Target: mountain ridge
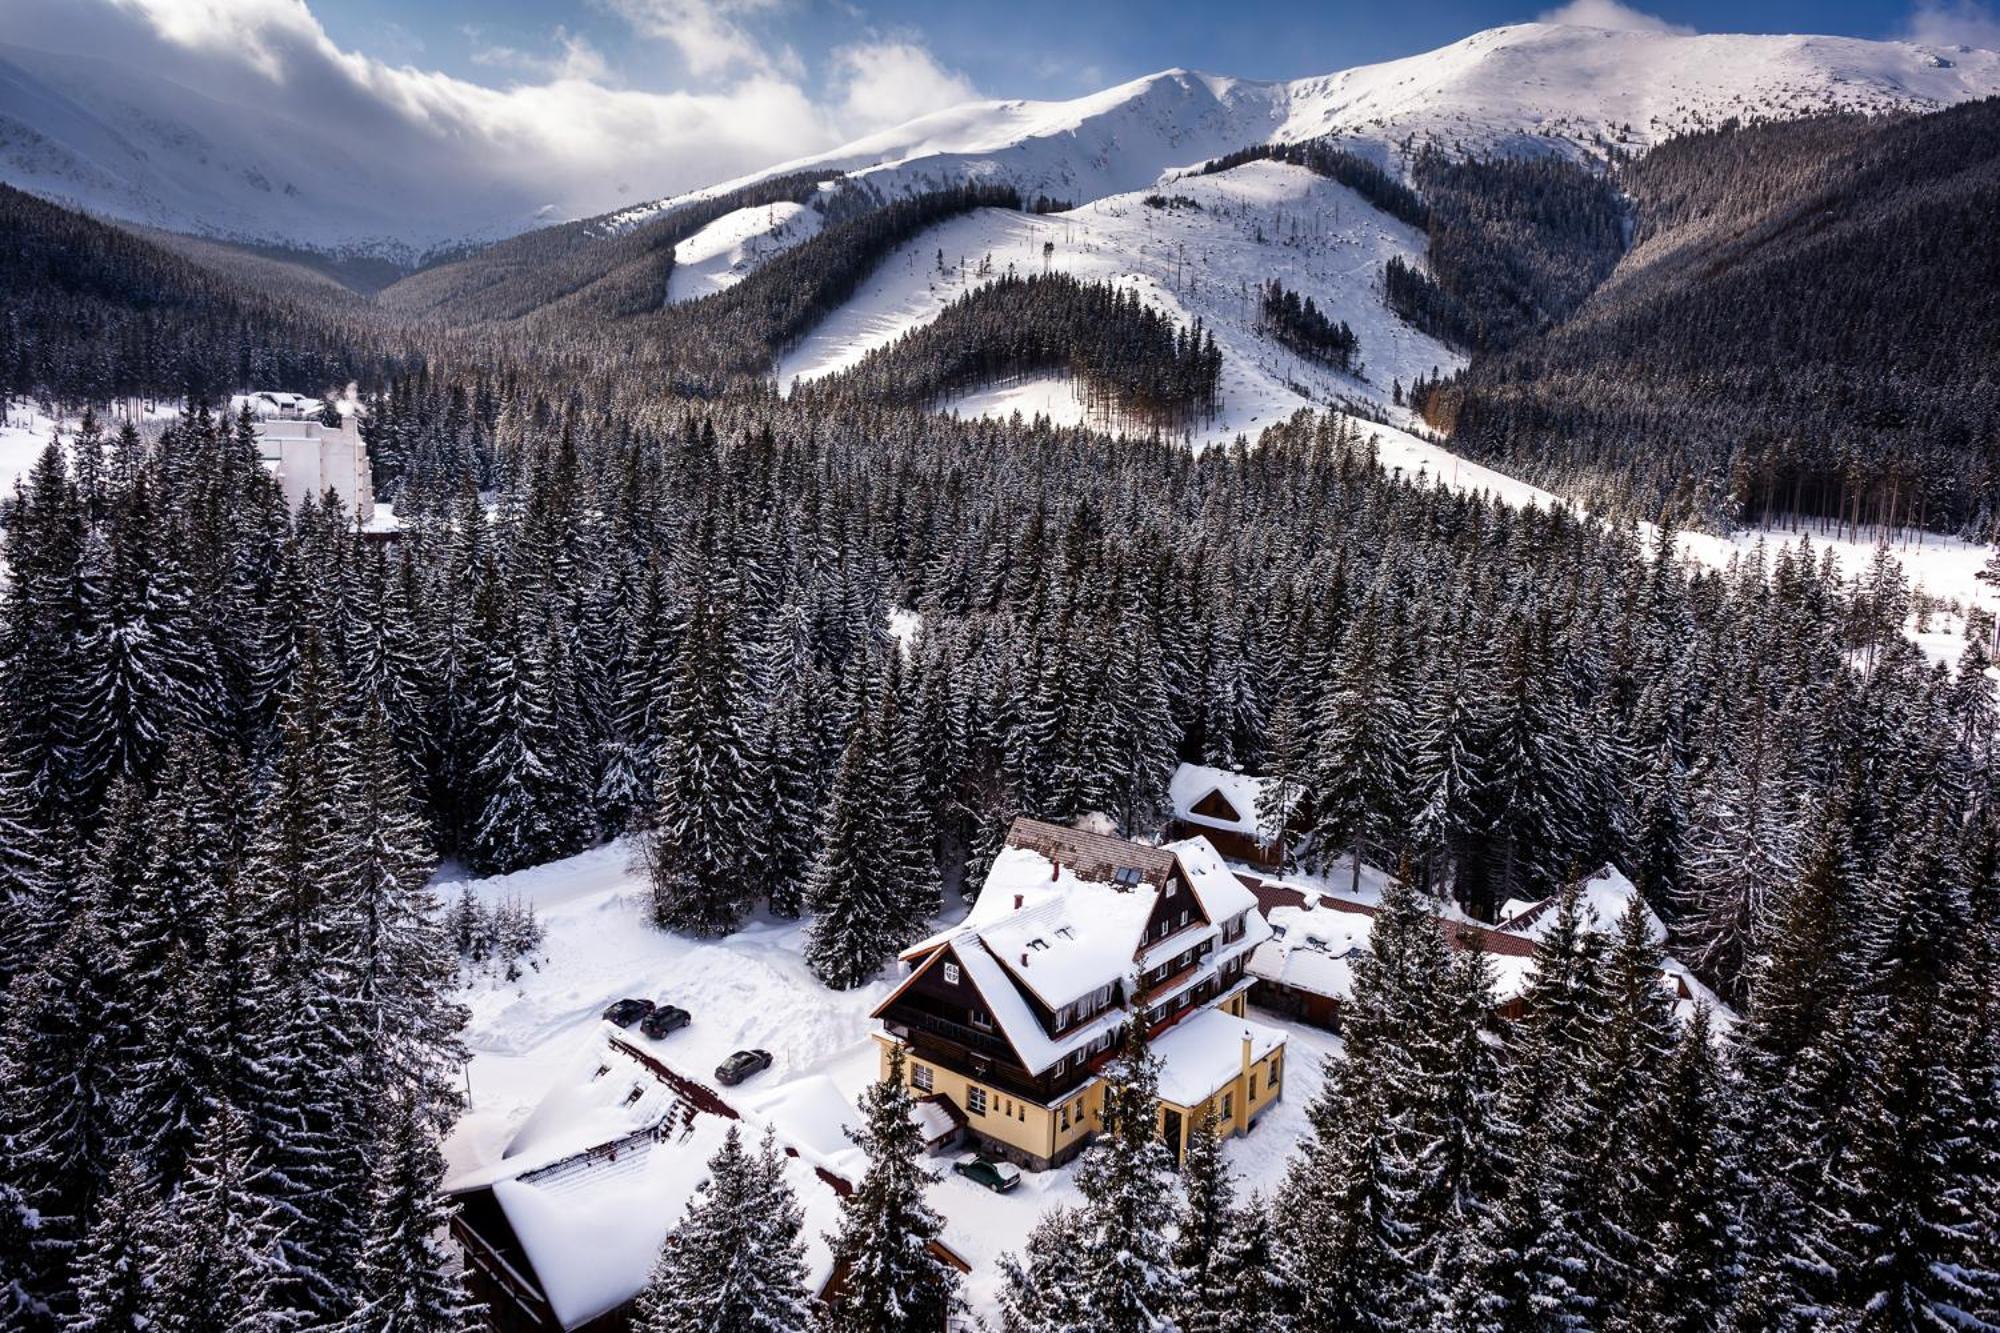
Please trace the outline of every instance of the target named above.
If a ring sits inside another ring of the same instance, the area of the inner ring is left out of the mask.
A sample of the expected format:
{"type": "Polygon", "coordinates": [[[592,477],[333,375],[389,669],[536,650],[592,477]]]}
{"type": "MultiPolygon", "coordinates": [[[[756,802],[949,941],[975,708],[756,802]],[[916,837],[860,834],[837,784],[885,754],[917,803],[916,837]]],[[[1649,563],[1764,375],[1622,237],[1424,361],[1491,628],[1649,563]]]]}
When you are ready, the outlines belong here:
{"type": "MultiPolygon", "coordinates": [[[[1560,151],[1584,156],[1644,147],[1671,133],[1737,118],[1781,118],[1829,110],[1929,110],[2000,91],[2000,52],[1836,37],[1644,33],[1563,25],[1525,24],[1487,30],[1429,52],[1294,80],[1259,81],[1177,67],[1065,101],[1002,99],[965,103],[818,153],[675,195],[604,211],[607,230],[622,230],[672,207],[801,170],[842,170],[887,196],[969,181],[1010,183],[1024,195],[1074,204],[1146,188],[1165,177],[1250,144],[1335,135],[1392,166],[1403,142],[1439,142],[1468,152],[1560,151]]],[[[102,216],[222,240],[378,256],[408,264],[437,249],[500,239],[558,221],[498,176],[469,199],[399,167],[391,154],[357,161],[309,125],[243,115],[241,106],[93,57],[57,56],[0,45],[0,181],[102,216]]]]}

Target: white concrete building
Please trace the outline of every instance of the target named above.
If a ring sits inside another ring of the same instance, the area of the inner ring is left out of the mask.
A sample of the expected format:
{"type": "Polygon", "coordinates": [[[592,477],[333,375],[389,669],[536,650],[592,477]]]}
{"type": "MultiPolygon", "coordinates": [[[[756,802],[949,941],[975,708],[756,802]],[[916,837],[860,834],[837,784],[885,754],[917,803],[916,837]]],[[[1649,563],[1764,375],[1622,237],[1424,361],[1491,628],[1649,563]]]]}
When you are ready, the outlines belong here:
{"type": "Polygon", "coordinates": [[[261,393],[238,397],[236,405],[247,405],[256,421],[260,458],[278,479],[288,508],[295,511],[307,494],[318,496],[330,488],[337,493],[363,528],[376,517],[370,463],[354,415],[343,415],[338,426],[326,426],[316,418],[319,402],[294,395],[261,393]]]}

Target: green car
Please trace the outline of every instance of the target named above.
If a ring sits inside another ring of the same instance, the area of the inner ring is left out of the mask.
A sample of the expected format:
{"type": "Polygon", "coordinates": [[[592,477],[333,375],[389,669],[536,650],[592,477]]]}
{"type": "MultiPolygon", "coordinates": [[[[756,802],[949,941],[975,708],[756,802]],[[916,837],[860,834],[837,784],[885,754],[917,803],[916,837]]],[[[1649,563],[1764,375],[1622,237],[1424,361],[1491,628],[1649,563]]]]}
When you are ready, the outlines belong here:
{"type": "Polygon", "coordinates": [[[978,1154],[967,1154],[955,1160],[953,1168],[956,1173],[997,1193],[1007,1193],[1019,1184],[1021,1177],[1019,1170],[1010,1164],[992,1161],[978,1154]]]}

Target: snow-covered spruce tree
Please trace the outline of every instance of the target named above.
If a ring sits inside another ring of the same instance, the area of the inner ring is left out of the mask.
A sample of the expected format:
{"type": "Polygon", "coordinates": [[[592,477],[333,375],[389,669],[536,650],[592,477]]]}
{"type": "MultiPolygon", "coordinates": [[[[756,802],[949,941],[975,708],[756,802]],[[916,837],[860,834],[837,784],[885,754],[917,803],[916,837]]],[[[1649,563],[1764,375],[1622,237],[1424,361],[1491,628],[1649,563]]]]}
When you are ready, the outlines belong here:
{"type": "Polygon", "coordinates": [[[1414,740],[1410,755],[1411,845],[1422,858],[1425,881],[1440,894],[1452,890],[1455,863],[1471,854],[1473,840],[1485,830],[1483,798],[1487,775],[1484,729],[1491,705],[1479,695],[1480,673],[1464,661],[1471,649],[1454,644],[1413,711],[1414,740]]]}
{"type": "Polygon", "coordinates": [[[1556,671],[1533,626],[1522,622],[1499,648],[1487,794],[1497,847],[1487,890],[1493,901],[1477,905],[1490,911],[1507,898],[1538,899],[1556,892],[1575,869],[1588,837],[1582,823],[1587,780],[1579,752],[1577,719],[1560,672],[1556,671]]]}
{"type": "Polygon", "coordinates": [[[435,1137],[438,1114],[424,1105],[421,1095],[406,1087],[384,1096],[382,1131],[376,1148],[367,1237],[358,1257],[354,1310],[338,1323],[339,1333],[461,1333],[471,1327],[474,1309],[465,1290],[460,1267],[441,1239],[451,1212],[440,1193],[446,1167],[435,1137]]]}
{"type": "MultiPolygon", "coordinates": [[[[24,797],[44,821],[56,815],[75,786],[68,773],[73,753],[63,708],[75,678],[76,628],[81,619],[78,579],[86,534],[85,507],[67,473],[62,446],[52,438],[23,480],[3,539],[9,577],[0,594],[0,689],[0,716],[7,720],[6,750],[18,769],[24,797]]],[[[70,811],[70,820],[80,818],[82,811],[70,811]]]]}
{"type": "Polygon", "coordinates": [[[1981,1048],[1962,1026],[1965,1014],[1984,1016],[1991,1006],[1976,999],[1993,981],[1965,967],[1974,924],[1970,917],[1956,828],[1936,810],[1907,835],[1878,887],[1876,919],[1865,935],[1850,1040],[1862,1072],[1850,1096],[1837,1110],[1835,1134],[1846,1150],[1830,1172],[1812,1248],[1837,1256],[1830,1296],[1836,1309],[1863,1326],[1911,1330],[1964,1324],[1968,1310],[1982,1317],[1995,1312],[2000,1273],[1995,1271],[1990,1220],[1973,1212],[1990,1194],[1991,1136],[1975,1115],[1991,1103],[1991,1092],[1968,1086],[1968,1075],[1991,1077],[1991,1066],[1973,1057],[1981,1048]]]}
{"type": "Polygon", "coordinates": [[[152,1256],[158,1204],[155,1188],[144,1172],[129,1159],[121,1159],[111,1170],[108,1186],[91,1229],[76,1250],[70,1266],[72,1307],[60,1324],[65,1333],[137,1333],[144,1329],[148,1300],[145,1284],[145,1269],[152,1256]]]}
{"type": "Polygon", "coordinates": [[[1506,1067],[1493,1125],[1496,1178],[1502,1183],[1463,1243],[1465,1269],[1449,1295],[1453,1326],[1482,1333],[1589,1327],[1596,1316],[1585,1284],[1588,1262],[1585,1240],[1573,1228],[1581,1191],[1588,1190],[1575,1136],[1584,1079],[1600,1027],[1602,943],[1584,922],[1580,887],[1571,883],[1560,897],[1555,921],[1536,946],[1534,974],[1524,998],[1525,1015],[1509,1029],[1506,1067]]]}
{"type": "Polygon", "coordinates": [[[1363,847],[1387,841],[1399,827],[1406,773],[1404,709],[1393,687],[1379,602],[1371,595],[1342,641],[1334,684],[1323,699],[1317,746],[1310,760],[1307,799],[1314,813],[1319,859],[1323,865],[1343,851],[1353,857],[1350,888],[1358,890],[1363,847]]]}
{"type": "Polygon", "coordinates": [[[1735,1078],[1728,1138],[1738,1150],[1725,1164],[1742,1204],[1742,1248],[1734,1323],[1749,1331],[1781,1327],[1800,1291],[1801,1272],[1813,1266],[1805,1240],[1811,1222],[1810,1202],[1821,1190],[1832,1107],[1821,1096],[1847,1084],[1843,1044],[1828,1040],[1846,1004],[1853,971],[1842,962],[1857,904],[1852,902],[1853,858],[1846,821],[1833,796],[1818,810],[1802,870],[1792,882],[1776,889],[1768,948],[1755,965],[1749,981],[1750,1006],[1730,1048],[1735,1078]]]}
{"type": "Polygon", "coordinates": [[[1680,1333],[1700,1333],[1725,1326],[1740,1277],[1738,1212],[1728,1171],[1727,1119],[1732,1094],[1719,1060],[1706,1004],[1680,1032],[1651,1120],[1649,1158],[1640,1201],[1630,1214],[1631,1235],[1642,1253],[1634,1264],[1626,1317],[1634,1326],[1680,1333]]]}
{"type": "Polygon", "coordinates": [[[754,901],[756,887],[745,881],[746,851],[753,846],[759,818],[753,737],[749,735],[749,693],[741,665],[738,623],[730,605],[713,591],[701,589],[690,611],[667,710],[667,740],[658,758],[661,803],[646,845],[657,922],[669,928],[707,937],[734,931],[754,901]]]}
{"type": "Polygon", "coordinates": [[[793,919],[802,912],[805,881],[817,854],[820,771],[815,735],[819,723],[816,679],[806,678],[780,687],[777,702],[768,706],[759,738],[759,772],[765,787],[761,802],[764,824],[760,839],[764,864],[759,868],[769,908],[775,915],[793,919]]]}
{"type": "Polygon", "coordinates": [[[377,1087],[402,1086],[422,1089],[423,1105],[446,1119],[459,1104],[450,1077],[464,1055],[456,1034],[465,1021],[464,1009],[450,997],[457,980],[457,960],[441,926],[439,905],[427,882],[436,864],[424,829],[414,813],[412,795],[385,711],[371,699],[353,729],[352,757],[340,780],[340,804],[345,813],[347,850],[333,888],[334,930],[345,937],[355,971],[352,981],[364,1039],[365,1083],[377,1087]]]}
{"type": "Polygon", "coordinates": [[[835,778],[821,835],[821,850],[806,885],[805,902],[815,915],[805,955],[816,976],[832,988],[848,989],[866,982],[901,949],[922,936],[941,903],[933,831],[912,750],[913,740],[898,700],[900,670],[892,661],[878,703],[858,721],[835,778]]]}
{"type": "Polygon", "coordinates": [[[1022,1255],[1006,1254],[998,1261],[1003,1277],[999,1300],[1004,1333],[1081,1333],[1094,1327],[1087,1302],[1089,1273],[1086,1245],[1090,1227],[1083,1209],[1059,1203],[1044,1212],[1031,1228],[1022,1255]]]}
{"type": "Polygon", "coordinates": [[[284,1301],[330,1320],[352,1308],[352,1258],[364,1240],[375,1095],[366,1070],[374,1016],[361,1000],[361,931],[353,927],[359,843],[345,820],[353,758],[350,727],[337,716],[317,635],[309,635],[283,704],[279,755],[255,817],[243,878],[259,915],[250,940],[249,977],[228,982],[249,1007],[247,1089],[238,1111],[262,1168],[258,1179],[283,1217],[284,1301]]]}
{"type": "Polygon", "coordinates": [[[943,1219],[928,1205],[923,1192],[937,1177],[922,1165],[923,1144],[913,1111],[900,1047],[891,1047],[888,1071],[864,1095],[861,1110],[864,1126],[850,1135],[868,1156],[868,1166],[853,1192],[842,1200],[842,1225],[831,1241],[834,1270],[846,1277],[840,1299],[821,1313],[820,1326],[827,1333],[931,1333],[961,1306],[958,1272],[931,1248],[943,1229],[943,1219]]]}
{"type": "Polygon", "coordinates": [[[0,1051],[0,1179],[36,1216],[29,1280],[35,1300],[62,1306],[68,1262],[93,1221],[127,1133],[120,1105],[131,1055],[132,1017],[120,991],[120,947],[104,926],[102,906],[88,901],[32,970],[16,978],[8,993],[0,1051]]]}
{"type": "Polygon", "coordinates": [[[233,1108],[224,1105],[212,1116],[183,1185],[159,1205],[153,1225],[154,1238],[143,1276],[145,1294],[144,1327],[151,1333],[265,1333],[305,1326],[303,1314],[285,1304],[281,1293],[284,1264],[278,1245],[283,1216],[272,1205],[243,1123],[233,1108]]]}
{"type": "Polygon", "coordinates": [[[769,1130],[757,1155],[744,1150],[739,1127],[732,1124],[723,1144],[708,1161],[709,1174],[664,1246],[635,1310],[634,1333],[804,1333],[811,1325],[799,1206],[783,1176],[783,1159],[769,1130]]]}
{"type": "Polygon", "coordinates": [[[1483,972],[1454,967],[1433,899],[1400,878],[1393,882],[1371,927],[1371,953],[1356,965],[1353,993],[1344,1013],[1345,1058],[1328,1068],[1325,1088],[1309,1110],[1314,1132],[1293,1162],[1279,1200],[1290,1288],[1301,1302],[1304,1320],[1379,1327],[1444,1305],[1439,1277],[1486,1184],[1492,1065],[1477,1053],[1487,997],[1483,972]]]}
{"type": "Polygon", "coordinates": [[[1413,1242],[1409,1247],[1410,1262],[1433,1318],[1448,1318],[1455,1279],[1466,1270],[1466,1257],[1500,1184],[1495,1162],[1497,1105],[1502,1074],[1499,1056],[1491,1037],[1493,1002],[1491,965],[1478,947],[1466,947],[1455,954],[1443,983],[1437,1020],[1441,1031],[1434,1085],[1420,1102],[1427,1131],[1419,1140],[1411,1174],[1413,1242]]]}
{"type": "Polygon", "coordinates": [[[13,760],[6,737],[0,734],[0,996],[14,977],[30,968],[68,916],[70,871],[56,839],[48,835],[31,798],[26,774],[13,760]]]}
{"type": "Polygon", "coordinates": [[[1746,971],[1758,952],[1768,924],[1769,894],[1795,872],[1796,795],[1791,776],[1783,771],[1781,751],[1771,743],[1769,718],[1755,668],[1750,671],[1749,696],[1734,727],[1729,754],[1711,776],[1692,832],[1685,871],[1688,920],[1683,924],[1692,952],[1689,961],[1731,1001],[1742,1001],[1746,971]]]}
{"type": "Polygon", "coordinates": [[[1181,1166],[1182,1197],[1172,1251],[1178,1294],[1174,1319],[1181,1333],[1213,1333],[1229,1326],[1240,1297],[1236,1274],[1227,1267],[1229,1234],[1241,1221],[1234,1204],[1234,1182],[1223,1157],[1212,1110],[1191,1128],[1181,1166]]]}
{"type": "Polygon", "coordinates": [[[544,657],[545,647],[495,572],[482,590],[481,650],[474,707],[476,758],[470,775],[475,794],[468,852],[476,869],[499,873],[568,854],[580,845],[575,786],[559,756],[558,720],[551,712],[551,690],[544,657]]]}
{"type": "Polygon", "coordinates": [[[1586,1061],[1571,1131],[1580,1168],[1575,1184],[1570,1226],[1585,1245],[1589,1260],[1588,1288],[1599,1308],[1610,1313],[1630,1308],[1655,1259],[1650,1246],[1649,1187],[1659,1172],[1659,1154],[1665,1145],[1658,1132],[1668,1064],[1676,1045],[1677,1027],[1670,998],[1660,984],[1662,953],[1649,934],[1649,919],[1641,898],[1630,901],[1599,977],[1600,1028],[1586,1061]]]}
{"type": "Polygon", "coordinates": [[[1232,1215],[1212,1264],[1215,1282],[1228,1294],[1226,1302],[1215,1310],[1214,1333],[1287,1333],[1293,1326],[1286,1312],[1296,1304],[1284,1286],[1284,1275],[1279,1264],[1272,1209],[1262,1195],[1253,1193],[1232,1215]]]}
{"type": "Polygon", "coordinates": [[[1082,1156],[1076,1175],[1084,1215],[1085,1299],[1093,1327],[1117,1333],[1152,1333],[1170,1327],[1180,1294],[1168,1233],[1172,1196],[1172,1157],[1159,1136],[1158,1061],[1151,1053],[1142,1007],[1128,1024],[1121,1054],[1102,1074],[1103,1097],[1099,1135],[1082,1156]]]}

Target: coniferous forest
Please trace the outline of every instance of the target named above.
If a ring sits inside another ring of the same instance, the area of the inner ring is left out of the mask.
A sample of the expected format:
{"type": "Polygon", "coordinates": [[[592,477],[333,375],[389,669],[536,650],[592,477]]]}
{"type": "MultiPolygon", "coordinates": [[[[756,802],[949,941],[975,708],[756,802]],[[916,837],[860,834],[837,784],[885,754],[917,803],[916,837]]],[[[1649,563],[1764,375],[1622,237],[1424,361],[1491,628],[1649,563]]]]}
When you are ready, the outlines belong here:
{"type": "MultiPolygon", "coordinates": [[[[459,1112],[460,955],[532,949],[533,920],[484,924],[428,887],[444,857],[483,873],[531,866],[628,835],[663,928],[716,937],[760,912],[810,921],[807,965],[830,988],[863,984],[977,886],[1014,815],[1158,833],[1177,762],[1243,767],[1301,798],[1305,869],[1358,852],[1401,877],[1382,905],[1311,1123],[1274,1198],[1242,1194],[1207,1135],[1176,1171],[1154,1134],[1156,1065],[1136,1029],[1107,1077],[1105,1122],[1076,1184],[1007,1264],[1001,1320],[1008,1330],[1983,1329],[2000,1323],[2000,717],[1982,650],[1933,666],[1903,632],[1914,593],[1890,554],[1843,571],[1803,537],[1714,571],[1683,560],[1671,505],[1659,531],[1450,490],[1381,467],[1363,423],[1305,411],[1249,442],[1195,453],[1155,435],[1213,407],[1220,367],[1213,341],[1106,287],[1053,276],[1002,280],[810,393],[780,399],[763,376],[891,247],[973,207],[1020,207],[1011,190],[970,187],[833,206],[824,230],[720,295],[669,309],[656,300],[685,218],[620,241],[612,267],[584,272],[574,236],[417,275],[361,311],[254,293],[138,237],[5,193],[10,309],[0,363],[13,394],[78,409],[129,393],[189,402],[149,434],[96,417],[48,448],[6,508],[0,633],[0,1325],[27,1330],[462,1330],[474,1316],[443,1234],[441,1133],[459,1112]],[[359,533],[335,497],[289,510],[222,392],[262,381],[359,383],[375,485],[402,525],[394,542],[359,533]],[[1576,881],[1607,861],[1628,873],[1693,968],[1741,1017],[1678,1022],[1638,912],[1608,936],[1585,929],[1576,881]],[[1520,1021],[1495,1020],[1489,959],[1447,949],[1439,903],[1491,921],[1506,900],[1557,898],[1520,1021]],[[1084,382],[1118,432],[931,415],[947,391],[1054,366],[1084,382]],[[892,606],[923,617],[907,654],[889,633],[892,606]]],[[[850,1302],[817,1315],[801,1291],[800,1221],[771,1147],[731,1137],[635,1315],[641,1328],[937,1328],[960,1298],[922,1246],[940,1233],[901,1082],[869,1094],[869,1174],[841,1204],[850,1302]]],[[[1619,217],[1578,168],[1430,161],[1413,176],[1433,239],[1435,317],[1492,360],[1426,392],[1499,455],[1548,458],[1572,425],[1493,426],[1581,336],[1564,323],[1608,270],[1619,217]]],[[[1354,336],[1274,283],[1264,296],[1280,336],[1344,361],[1354,336]]],[[[1689,189],[1685,154],[1755,154],[1754,131],[1725,129],[1639,163],[1639,191],[1689,189]]],[[[1592,465],[1654,476],[1640,436],[1592,465]]],[[[1893,176],[1909,127],[1868,128],[1893,176]]],[[[784,178],[751,202],[804,199],[818,178],[784,178]]]]}

